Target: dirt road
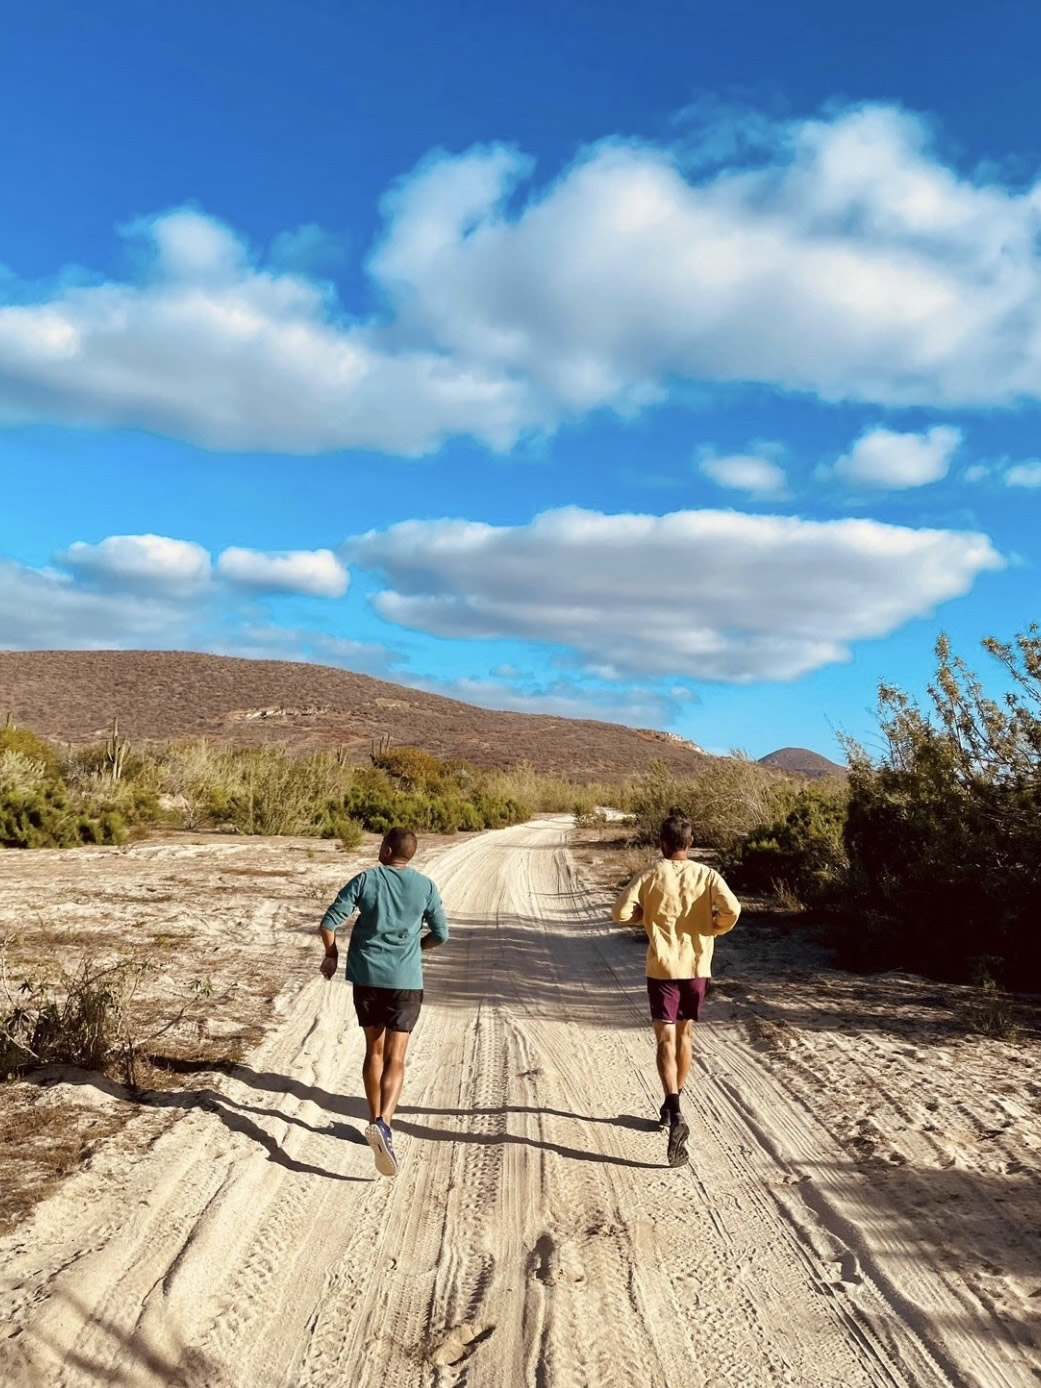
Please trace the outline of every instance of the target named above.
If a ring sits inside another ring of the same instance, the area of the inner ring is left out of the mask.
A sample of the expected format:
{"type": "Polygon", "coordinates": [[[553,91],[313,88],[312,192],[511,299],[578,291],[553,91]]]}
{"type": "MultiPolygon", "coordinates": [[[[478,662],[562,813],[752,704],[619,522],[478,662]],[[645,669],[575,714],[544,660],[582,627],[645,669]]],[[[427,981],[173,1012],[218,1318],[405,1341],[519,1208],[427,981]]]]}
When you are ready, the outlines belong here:
{"type": "Polygon", "coordinates": [[[197,1388],[402,1388],[406,1385],[727,1388],[942,1385],[1005,1388],[1037,1383],[1039,1359],[1028,1328],[994,1318],[908,1211],[890,1209],[809,1107],[784,1088],[725,1019],[701,1027],[692,1086],[692,1166],[676,1171],[664,1167],[664,1139],[649,1127],[659,1101],[645,1016],[641,951],[606,923],[603,898],[575,878],[562,821],[537,823],[453,845],[428,865],[443,887],[454,939],[428,963],[428,993],[397,1124],[403,1169],[395,1183],[376,1178],[361,1135],[360,1042],[344,982],[312,981],[296,995],[282,1023],[243,1065],[132,1162],[98,1157],[6,1241],[0,1295],[0,1379],[5,1385],[180,1384],[197,1388]]]}

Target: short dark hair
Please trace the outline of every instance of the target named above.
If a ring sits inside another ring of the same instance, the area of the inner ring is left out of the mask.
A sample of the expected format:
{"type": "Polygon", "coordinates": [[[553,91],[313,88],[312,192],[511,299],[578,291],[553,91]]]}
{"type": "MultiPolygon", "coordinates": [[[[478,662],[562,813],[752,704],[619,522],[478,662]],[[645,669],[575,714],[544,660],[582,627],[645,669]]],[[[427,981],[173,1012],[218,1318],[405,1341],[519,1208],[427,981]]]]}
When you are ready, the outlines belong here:
{"type": "Polygon", "coordinates": [[[660,841],[663,848],[667,853],[675,853],[689,848],[693,841],[693,832],[691,824],[685,817],[675,814],[671,814],[663,820],[660,829],[660,841]]]}
{"type": "Polygon", "coordinates": [[[418,845],[416,835],[409,829],[396,827],[389,830],[386,834],[383,841],[384,845],[390,852],[393,857],[408,861],[415,855],[418,845]]]}

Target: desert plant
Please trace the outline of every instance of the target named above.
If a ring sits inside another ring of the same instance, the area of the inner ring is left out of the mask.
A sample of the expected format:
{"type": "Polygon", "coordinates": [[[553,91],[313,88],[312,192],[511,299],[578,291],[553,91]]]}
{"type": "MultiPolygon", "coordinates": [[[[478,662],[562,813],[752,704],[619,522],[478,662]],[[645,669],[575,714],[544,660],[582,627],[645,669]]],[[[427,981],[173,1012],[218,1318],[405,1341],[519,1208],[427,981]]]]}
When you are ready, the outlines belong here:
{"type": "Polygon", "coordinates": [[[844,837],[849,793],[844,781],[809,784],[795,791],[790,808],[780,819],[754,830],[724,855],[723,866],[727,876],[739,890],[782,895],[791,903],[817,907],[830,903],[844,887],[848,865],[844,837]]]}
{"type": "Polygon", "coordinates": [[[876,762],[854,747],[846,837],[850,866],[847,919],[870,916],[871,930],[866,939],[850,924],[840,942],[856,949],[868,962],[909,967],[960,980],[971,976],[983,946],[991,961],[988,967],[996,982],[1023,988],[1041,987],[1041,943],[1035,925],[1041,906],[1041,633],[1035,628],[1011,645],[984,642],[1012,677],[1012,689],[1001,702],[987,697],[980,680],[940,639],[928,713],[904,692],[884,685],[879,694],[879,716],[886,750],[876,762]]]}
{"type": "Polygon", "coordinates": [[[192,1018],[212,991],[207,980],[193,980],[179,1006],[166,1018],[148,1025],[135,1014],[135,1003],[143,980],[158,971],[158,965],[141,955],[124,956],[107,965],[88,958],[71,971],[62,968],[55,977],[32,976],[16,987],[11,980],[8,963],[9,940],[0,943],[0,1077],[44,1065],[61,1064],[114,1073],[131,1088],[137,1088],[140,1059],[160,1038],[192,1018]]]}
{"type": "Polygon", "coordinates": [[[38,793],[48,778],[47,768],[44,762],[12,748],[7,748],[0,752],[0,795],[15,793],[24,795],[38,793]]]}
{"type": "Polygon", "coordinates": [[[674,778],[663,761],[656,759],[647,775],[634,782],[630,798],[635,835],[642,843],[656,843],[661,820],[673,809],[680,809],[694,826],[696,844],[730,851],[754,830],[772,822],[785,812],[796,790],[792,783],[736,750],[729,757],[708,758],[695,775],[681,780],[674,778]]]}

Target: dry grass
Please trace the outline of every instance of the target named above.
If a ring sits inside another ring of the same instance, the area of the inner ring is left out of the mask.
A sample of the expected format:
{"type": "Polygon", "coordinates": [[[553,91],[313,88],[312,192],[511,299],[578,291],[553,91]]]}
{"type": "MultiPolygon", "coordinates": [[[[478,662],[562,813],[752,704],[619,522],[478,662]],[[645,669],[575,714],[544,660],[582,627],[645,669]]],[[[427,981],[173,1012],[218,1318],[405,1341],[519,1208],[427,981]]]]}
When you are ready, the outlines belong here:
{"type": "Polygon", "coordinates": [[[373,741],[389,736],[392,742],[417,745],[446,759],[464,759],[484,769],[512,768],[528,762],[542,773],[585,780],[614,779],[646,771],[655,758],[662,759],[675,776],[690,775],[705,755],[654,730],[636,730],[604,722],[490,711],[354,673],[315,665],[241,659],[182,652],[0,652],[0,712],[11,710],[16,721],[61,742],[85,743],[106,736],[115,715],[122,733],[135,741],[205,736],[227,744],[278,743],[300,751],[340,746],[359,761],[367,757],[373,741]]]}

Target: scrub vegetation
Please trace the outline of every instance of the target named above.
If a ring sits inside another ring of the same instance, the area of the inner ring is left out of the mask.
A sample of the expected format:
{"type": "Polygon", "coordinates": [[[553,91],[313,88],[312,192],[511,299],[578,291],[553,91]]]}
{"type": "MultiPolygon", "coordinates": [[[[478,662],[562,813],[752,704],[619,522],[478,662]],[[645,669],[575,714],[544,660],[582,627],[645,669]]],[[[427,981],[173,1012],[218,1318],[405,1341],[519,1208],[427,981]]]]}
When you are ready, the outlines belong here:
{"type": "Polygon", "coordinates": [[[618,798],[619,787],[577,783],[523,766],[501,771],[482,770],[462,760],[445,761],[417,747],[374,744],[368,763],[358,764],[336,749],[296,756],[281,746],[227,747],[200,739],[133,746],[120,736],[117,725],[104,743],[63,750],[10,721],[0,734],[0,845],[27,848],[121,843],[133,832],[149,827],[216,829],[259,835],[306,835],[339,839],[345,847],[357,847],[364,830],[379,833],[398,823],[420,832],[450,833],[498,828],[522,822],[539,812],[589,813],[605,796],[618,798]]]}

